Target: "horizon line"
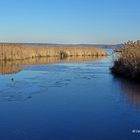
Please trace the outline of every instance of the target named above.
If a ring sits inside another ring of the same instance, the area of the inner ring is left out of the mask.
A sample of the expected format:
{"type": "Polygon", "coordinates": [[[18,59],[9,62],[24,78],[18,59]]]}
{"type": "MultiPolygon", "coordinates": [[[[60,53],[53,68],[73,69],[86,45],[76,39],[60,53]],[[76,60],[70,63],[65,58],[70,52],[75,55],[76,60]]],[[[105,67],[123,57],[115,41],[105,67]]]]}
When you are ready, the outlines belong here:
{"type": "Polygon", "coordinates": [[[46,45],[44,44],[49,45],[115,45],[124,44],[122,43],[113,43],[115,44],[111,43],[57,43],[43,42],[0,42],[0,44],[42,44],[46,45]]]}

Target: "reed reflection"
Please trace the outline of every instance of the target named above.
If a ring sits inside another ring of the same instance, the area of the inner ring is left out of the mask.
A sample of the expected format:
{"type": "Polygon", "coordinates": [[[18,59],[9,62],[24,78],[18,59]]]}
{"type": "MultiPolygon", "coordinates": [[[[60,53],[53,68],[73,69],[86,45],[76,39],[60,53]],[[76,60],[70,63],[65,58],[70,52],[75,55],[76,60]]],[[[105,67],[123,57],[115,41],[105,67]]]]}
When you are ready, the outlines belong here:
{"type": "Polygon", "coordinates": [[[140,83],[133,82],[126,79],[120,78],[119,79],[120,85],[123,95],[125,95],[126,98],[127,96],[127,100],[131,103],[137,108],[140,108],[140,83]]]}
{"type": "Polygon", "coordinates": [[[30,65],[48,64],[63,63],[77,63],[87,61],[98,61],[103,59],[107,57],[103,56],[73,56],[71,57],[67,57],[62,59],[59,57],[39,57],[27,59],[22,60],[6,61],[0,61],[0,74],[4,75],[7,74],[15,74],[19,72],[24,68],[29,66],[30,65]]]}

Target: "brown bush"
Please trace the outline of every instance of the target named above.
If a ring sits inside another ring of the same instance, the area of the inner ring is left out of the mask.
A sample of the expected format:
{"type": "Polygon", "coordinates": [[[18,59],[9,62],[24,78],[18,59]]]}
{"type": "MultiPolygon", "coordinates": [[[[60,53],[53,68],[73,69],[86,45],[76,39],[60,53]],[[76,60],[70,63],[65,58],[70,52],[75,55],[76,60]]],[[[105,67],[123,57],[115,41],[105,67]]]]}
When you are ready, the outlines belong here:
{"type": "Polygon", "coordinates": [[[111,70],[112,70],[112,72],[120,75],[123,76],[133,79],[137,79],[140,80],[140,42],[139,40],[135,42],[131,41],[128,42],[123,45],[125,46],[121,48],[116,50],[118,52],[120,52],[120,57],[116,60],[114,61],[114,65],[111,70]]]}

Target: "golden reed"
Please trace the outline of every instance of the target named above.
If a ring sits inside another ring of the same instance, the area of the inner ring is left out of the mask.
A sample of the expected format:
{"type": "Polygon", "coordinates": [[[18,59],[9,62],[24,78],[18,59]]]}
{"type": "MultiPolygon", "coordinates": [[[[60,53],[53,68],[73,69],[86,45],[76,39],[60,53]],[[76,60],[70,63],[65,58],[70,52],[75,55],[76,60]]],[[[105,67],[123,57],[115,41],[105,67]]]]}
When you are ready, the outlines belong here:
{"type": "Polygon", "coordinates": [[[29,46],[25,45],[11,44],[1,44],[0,47],[0,60],[21,60],[29,58],[42,57],[59,57],[61,58],[71,56],[105,56],[108,54],[105,51],[99,48],[91,47],[56,47],[38,46],[29,46]]]}
{"type": "Polygon", "coordinates": [[[124,44],[124,47],[118,49],[115,51],[120,53],[120,57],[116,60],[114,61],[114,65],[111,69],[113,73],[118,74],[125,77],[133,79],[140,80],[140,40],[136,41],[137,42],[130,41],[124,44]]]}

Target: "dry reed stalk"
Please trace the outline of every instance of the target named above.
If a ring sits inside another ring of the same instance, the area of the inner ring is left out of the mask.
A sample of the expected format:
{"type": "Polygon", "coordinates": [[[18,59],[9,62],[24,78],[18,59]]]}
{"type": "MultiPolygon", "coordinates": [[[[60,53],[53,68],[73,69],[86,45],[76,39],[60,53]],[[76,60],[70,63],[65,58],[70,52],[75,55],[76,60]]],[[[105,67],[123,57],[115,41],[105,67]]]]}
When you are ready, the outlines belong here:
{"type": "Polygon", "coordinates": [[[18,60],[31,58],[40,57],[57,57],[55,56],[62,58],[60,57],[77,56],[107,56],[107,54],[103,49],[92,47],[58,47],[36,46],[19,45],[17,44],[1,44],[0,47],[0,60],[18,60]]]}
{"type": "Polygon", "coordinates": [[[124,44],[124,47],[119,49],[120,50],[116,50],[119,51],[121,55],[120,56],[117,60],[114,61],[114,66],[112,68],[112,72],[129,78],[134,79],[140,80],[140,42],[139,40],[135,42],[130,41],[124,44]]]}

